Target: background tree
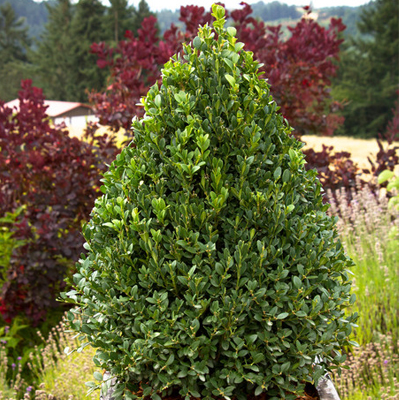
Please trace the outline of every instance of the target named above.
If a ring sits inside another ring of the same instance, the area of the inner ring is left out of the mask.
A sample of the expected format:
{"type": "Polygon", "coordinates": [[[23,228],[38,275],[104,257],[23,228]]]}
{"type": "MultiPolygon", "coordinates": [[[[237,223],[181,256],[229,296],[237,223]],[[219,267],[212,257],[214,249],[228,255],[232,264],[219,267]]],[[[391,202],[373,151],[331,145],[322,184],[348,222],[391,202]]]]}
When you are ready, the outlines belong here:
{"type": "MultiPolygon", "coordinates": [[[[149,7],[146,1],[144,0],[140,0],[139,5],[138,3],[137,9],[134,10],[134,18],[132,26],[128,28],[137,35],[138,30],[141,28],[142,21],[146,18],[149,18],[150,16],[154,16],[156,15],[152,12],[151,12],[149,7]]],[[[157,29],[158,31],[158,26],[157,29]]]]}
{"type": "Polygon", "coordinates": [[[83,102],[87,101],[87,91],[91,89],[99,90],[104,87],[107,75],[105,71],[99,70],[96,66],[96,57],[90,53],[90,47],[93,42],[108,40],[107,32],[104,28],[104,19],[106,9],[99,0],[80,0],[77,4],[71,24],[70,38],[72,62],[74,67],[69,75],[71,81],[74,85],[74,100],[83,102]]]}
{"type": "Polygon", "coordinates": [[[345,121],[340,133],[352,136],[375,137],[384,132],[388,123],[392,118],[393,114],[392,110],[398,97],[399,63],[399,2],[395,0],[377,0],[364,10],[361,16],[361,20],[358,25],[360,33],[368,36],[355,39],[345,46],[338,75],[334,87],[334,95],[337,99],[346,101],[348,103],[343,112],[345,121]]]}
{"type": "Polygon", "coordinates": [[[27,50],[31,43],[28,34],[28,27],[24,18],[17,16],[10,3],[0,4],[0,68],[1,72],[0,87],[0,98],[6,101],[13,99],[17,95],[19,83],[26,73],[27,69],[27,50]]]}
{"type": "Polygon", "coordinates": [[[100,123],[110,127],[116,132],[123,128],[130,135],[132,119],[133,115],[141,115],[142,109],[138,104],[140,97],[145,95],[147,89],[160,77],[159,66],[165,63],[173,53],[172,46],[159,41],[157,33],[156,18],[152,16],[143,20],[142,28],[138,30],[138,37],[134,36],[133,32],[128,31],[124,40],[119,42],[115,49],[104,43],[94,43],[91,48],[92,52],[97,56],[97,66],[101,69],[110,71],[110,76],[106,90],[100,91],[92,91],[89,97],[91,102],[94,106],[96,114],[100,119],[100,123]]]}
{"type": "Polygon", "coordinates": [[[47,4],[48,14],[48,22],[42,35],[36,51],[32,53],[32,61],[35,66],[36,78],[35,82],[37,86],[42,87],[47,98],[57,100],[75,100],[75,85],[70,78],[70,71],[77,67],[73,65],[73,60],[71,52],[71,26],[73,15],[73,8],[71,0],[56,0],[56,2],[51,4],[47,4]]]}
{"type": "Polygon", "coordinates": [[[90,52],[90,45],[95,42],[103,42],[113,45],[122,38],[128,28],[134,31],[146,14],[151,14],[145,1],[141,1],[136,11],[133,7],[129,7],[126,0],[112,0],[111,5],[108,9],[98,0],[81,0],[74,6],[70,0],[56,0],[55,5],[48,5],[49,20],[44,33],[32,58],[37,74],[36,85],[42,87],[47,98],[61,100],[87,102],[87,94],[89,90],[101,91],[106,85],[108,71],[97,68],[96,63],[96,56],[90,52]]]}
{"type": "Polygon", "coordinates": [[[131,29],[132,24],[134,19],[134,8],[129,6],[127,0],[110,0],[110,6],[107,10],[105,18],[105,25],[110,32],[108,37],[113,38],[113,42],[116,44],[123,38],[126,30],[131,29]]]}
{"type": "Polygon", "coordinates": [[[82,222],[89,215],[99,191],[101,173],[119,151],[113,138],[94,137],[88,129],[86,141],[71,137],[63,125],[53,126],[46,112],[42,90],[31,86],[31,81],[22,81],[22,89],[19,93],[19,110],[6,107],[0,100],[0,194],[0,216],[4,216],[8,212],[13,212],[21,206],[25,207],[13,229],[16,239],[23,240],[24,245],[14,251],[6,270],[0,270],[7,278],[5,283],[0,288],[0,313],[6,321],[21,313],[27,315],[35,324],[62,306],[56,301],[60,288],[65,287],[64,277],[74,269],[74,263],[82,250],[83,240],[81,233],[82,222]]]}
{"type": "Polygon", "coordinates": [[[10,3],[6,3],[0,6],[0,42],[1,62],[8,62],[14,60],[25,61],[27,60],[26,53],[26,49],[30,46],[30,41],[28,35],[28,26],[26,26],[25,19],[17,17],[10,3]]]}
{"type": "MultiPolygon", "coordinates": [[[[237,28],[239,40],[245,43],[246,47],[255,54],[255,58],[264,65],[262,69],[271,84],[271,91],[281,108],[282,113],[295,129],[295,134],[299,135],[307,133],[331,134],[341,121],[340,117],[334,114],[336,104],[330,96],[330,80],[336,71],[337,67],[334,61],[338,59],[339,49],[342,40],[337,34],[345,29],[340,20],[332,19],[329,27],[325,28],[308,18],[302,18],[292,30],[290,39],[282,39],[280,27],[268,26],[252,17],[252,7],[242,2],[243,8],[232,12],[231,16],[237,28]]],[[[141,113],[142,109],[136,105],[146,91],[160,76],[160,69],[171,55],[179,51],[183,42],[188,42],[194,38],[199,26],[211,21],[211,14],[202,7],[187,6],[180,9],[180,21],[184,23],[185,28],[182,32],[173,25],[164,33],[163,40],[159,41],[156,35],[156,19],[145,19],[138,38],[130,35],[114,49],[104,43],[94,44],[91,49],[98,55],[98,67],[110,69],[110,83],[105,91],[98,93],[92,93],[91,97],[102,124],[110,125],[117,130],[122,127],[129,131],[132,117],[141,113]]]]}
{"type": "Polygon", "coordinates": [[[281,19],[298,19],[302,14],[298,10],[296,6],[290,6],[286,4],[282,3],[278,1],[273,1],[267,4],[262,1],[258,1],[260,2],[252,4],[253,13],[252,16],[256,18],[260,18],[264,21],[273,21],[281,19]]]}
{"type": "Polygon", "coordinates": [[[178,25],[180,24],[179,17],[180,15],[179,10],[171,11],[173,10],[163,10],[161,11],[156,13],[157,20],[161,35],[170,28],[172,24],[180,26],[178,25]]]}
{"type": "Polygon", "coordinates": [[[127,30],[132,31],[136,37],[143,21],[143,19],[156,15],[151,12],[148,5],[145,0],[141,0],[136,8],[128,5],[128,0],[109,0],[111,5],[107,9],[105,17],[105,26],[108,31],[107,36],[107,43],[114,45],[116,45],[119,41],[124,39],[127,30]]]}
{"type": "Polygon", "coordinates": [[[344,37],[350,37],[354,36],[361,35],[357,28],[357,24],[360,20],[361,13],[365,6],[354,7],[344,6],[337,6],[333,7],[329,7],[318,9],[319,19],[336,18],[341,18],[343,22],[347,29],[343,32],[344,37]]]}
{"type": "Polygon", "coordinates": [[[39,38],[44,28],[44,26],[47,21],[48,12],[47,11],[47,2],[43,1],[41,2],[37,2],[33,0],[0,0],[0,5],[7,3],[11,3],[13,9],[18,17],[26,17],[26,23],[29,28],[29,36],[32,38],[39,38]]]}
{"type": "Polygon", "coordinates": [[[345,28],[340,19],[332,18],[328,27],[321,26],[309,16],[310,12],[309,8],[305,7],[306,14],[298,22],[294,27],[289,27],[290,37],[285,39],[282,34],[281,26],[267,26],[264,22],[255,20],[251,15],[253,10],[248,4],[241,3],[244,7],[231,13],[238,30],[238,37],[246,46],[249,50],[253,51],[257,60],[265,65],[261,68],[271,85],[271,92],[281,108],[281,112],[295,130],[294,134],[298,136],[305,134],[320,134],[331,135],[343,120],[335,114],[338,105],[333,100],[330,93],[331,78],[335,76],[337,68],[336,62],[339,58],[340,45],[343,41],[339,35],[345,28]]]}

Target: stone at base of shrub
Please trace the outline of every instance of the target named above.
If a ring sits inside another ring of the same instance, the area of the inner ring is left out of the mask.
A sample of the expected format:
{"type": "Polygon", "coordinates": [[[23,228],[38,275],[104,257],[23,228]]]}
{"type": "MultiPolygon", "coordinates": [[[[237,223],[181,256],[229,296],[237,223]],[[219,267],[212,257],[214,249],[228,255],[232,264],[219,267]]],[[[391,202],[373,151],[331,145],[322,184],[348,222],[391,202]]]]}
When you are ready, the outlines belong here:
{"type": "Polygon", "coordinates": [[[100,394],[100,400],[114,400],[113,394],[114,390],[114,387],[116,383],[116,378],[111,378],[110,372],[106,371],[103,376],[103,381],[102,388],[100,394]]]}
{"type": "Polygon", "coordinates": [[[321,400],[340,400],[339,396],[329,375],[330,374],[326,374],[325,376],[321,378],[316,388],[319,396],[321,400]]]}

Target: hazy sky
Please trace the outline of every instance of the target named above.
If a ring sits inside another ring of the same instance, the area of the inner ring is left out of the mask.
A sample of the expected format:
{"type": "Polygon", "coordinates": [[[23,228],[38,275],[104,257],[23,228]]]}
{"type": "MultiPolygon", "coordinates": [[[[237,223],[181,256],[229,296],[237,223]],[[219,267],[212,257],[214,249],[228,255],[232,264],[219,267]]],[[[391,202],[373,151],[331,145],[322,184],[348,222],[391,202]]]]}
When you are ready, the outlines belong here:
{"type": "MultiPolygon", "coordinates": [[[[181,5],[187,5],[192,4],[209,8],[216,1],[210,0],[168,0],[164,1],[156,0],[146,0],[149,6],[152,11],[159,11],[163,9],[169,9],[174,10],[179,9],[181,5]]],[[[349,6],[359,6],[368,3],[370,0],[285,0],[280,2],[292,5],[303,6],[312,4],[313,8],[318,8],[334,6],[340,6],[344,5],[349,6]]],[[[229,9],[239,8],[239,5],[242,0],[220,0],[220,2],[224,4],[229,9]]],[[[130,0],[129,3],[136,6],[139,2],[139,0],[130,0]]],[[[260,0],[248,0],[248,4],[256,3],[260,0]]],[[[264,0],[267,4],[269,1],[264,0]]]]}

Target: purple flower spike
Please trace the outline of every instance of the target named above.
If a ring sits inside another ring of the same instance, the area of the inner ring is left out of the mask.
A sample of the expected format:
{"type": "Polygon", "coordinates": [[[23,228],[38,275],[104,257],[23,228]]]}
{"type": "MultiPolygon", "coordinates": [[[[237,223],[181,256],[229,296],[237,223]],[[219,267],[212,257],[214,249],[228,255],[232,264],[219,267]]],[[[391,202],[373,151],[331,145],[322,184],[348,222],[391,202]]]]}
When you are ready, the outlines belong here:
{"type": "Polygon", "coordinates": [[[22,358],[20,355],[18,358],[17,356],[17,360],[19,360],[19,362],[22,358]]]}
{"type": "Polygon", "coordinates": [[[13,370],[14,369],[16,368],[16,364],[14,363],[13,362],[11,366],[13,370]]]}
{"type": "Polygon", "coordinates": [[[28,386],[26,390],[26,392],[30,392],[34,389],[33,388],[32,386],[28,386]]]}

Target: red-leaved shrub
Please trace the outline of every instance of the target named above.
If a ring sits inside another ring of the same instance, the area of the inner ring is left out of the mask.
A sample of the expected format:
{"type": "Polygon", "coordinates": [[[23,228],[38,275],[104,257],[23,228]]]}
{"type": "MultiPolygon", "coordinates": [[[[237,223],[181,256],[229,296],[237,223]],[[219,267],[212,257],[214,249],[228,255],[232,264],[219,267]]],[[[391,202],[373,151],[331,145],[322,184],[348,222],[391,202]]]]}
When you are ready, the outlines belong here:
{"type": "MultiPolygon", "coordinates": [[[[307,133],[331,135],[341,121],[341,117],[333,113],[338,110],[338,104],[332,101],[329,90],[330,80],[336,73],[339,48],[342,41],[338,34],[346,28],[339,19],[332,19],[328,28],[322,27],[306,15],[290,30],[292,35],[287,39],[283,38],[281,28],[269,26],[251,17],[252,7],[242,1],[242,8],[231,12],[239,40],[245,44],[245,49],[254,52],[254,58],[265,65],[260,69],[271,84],[271,92],[281,108],[281,112],[295,129],[294,134],[298,136],[307,133]]],[[[181,7],[180,18],[186,28],[182,33],[173,24],[160,41],[156,34],[156,19],[152,17],[145,19],[136,37],[128,30],[124,39],[114,49],[103,43],[94,43],[91,49],[98,57],[97,65],[101,68],[110,68],[110,80],[107,89],[101,93],[92,92],[90,97],[101,123],[112,127],[116,132],[122,127],[127,133],[131,125],[132,116],[142,116],[142,107],[138,106],[140,99],[160,77],[161,66],[174,54],[180,51],[183,42],[191,41],[197,34],[198,26],[211,21],[211,14],[202,7],[190,6],[181,7]]]]}
{"type": "Polygon", "coordinates": [[[95,129],[86,133],[93,138],[89,141],[83,141],[70,136],[64,126],[53,126],[46,113],[42,91],[32,86],[30,81],[23,81],[19,97],[19,110],[13,110],[0,103],[0,216],[12,211],[24,204],[27,208],[14,228],[17,237],[26,241],[25,245],[14,250],[7,273],[7,279],[0,292],[1,312],[5,320],[9,320],[19,313],[23,313],[36,323],[43,319],[47,311],[57,307],[56,298],[64,285],[64,279],[78,258],[82,250],[83,239],[81,233],[82,221],[87,219],[98,195],[100,173],[115,156],[117,149],[114,140],[94,139],[95,129]]]}

